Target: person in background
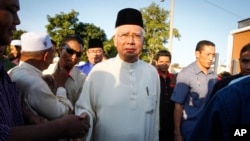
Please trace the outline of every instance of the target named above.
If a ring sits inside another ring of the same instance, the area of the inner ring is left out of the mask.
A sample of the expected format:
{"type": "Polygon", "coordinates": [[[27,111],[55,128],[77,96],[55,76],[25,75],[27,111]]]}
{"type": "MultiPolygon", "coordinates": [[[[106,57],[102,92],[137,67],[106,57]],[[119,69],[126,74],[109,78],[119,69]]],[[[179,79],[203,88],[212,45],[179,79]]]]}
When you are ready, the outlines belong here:
{"type": "Polygon", "coordinates": [[[131,8],[125,8],[118,12],[113,39],[115,47],[117,48],[118,53],[116,57],[96,64],[87,77],[81,94],[76,104],[76,114],[80,115],[87,112],[90,117],[91,129],[87,137],[92,137],[92,141],[158,141],[159,125],[159,108],[160,86],[159,75],[158,77],[157,70],[153,66],[140,60],[139,57],[143,46],[145,34],[141,12],[131,8]]]}
{"type": "MultiPolygon", "coordinates": [[[[86,75],[79,70],[75,65],[79,62],[81,55],[82,57],[83,47],[83,42],[80,36],[79,36],[75,34],[71,35],[65,36],[60,46],[60,57],[58,63],[55,64],[55,67],[52,73],[47,73],[50,75],[58,75],[53,73],[57,72],[57,69],[61,70],[65,70],[67,73],[67,79],[65,83],[65,88],[67,93],[67,97],[71,102],[74,107],[75,103],[79,96],[83,86],[84,82],[86,78],[86,75]]],[[[43,74],[46,74],[46,72],[43,72],[43,74]]]]}
{"type": "Polygon", "coordinates": [[[174,141],[174,116],[173,118],[174,110],[174,102],[170,100],[174,86],[175,85],[171,85],[171,82],[173,78],[172,74],[167,70],[169,69],[171,62],[171,54],[169,51],[165,50],[161,50],[159,51],[158,51],[154,59],[155,59],[155,65],[158,71],[158,72],[160,79],[161,85],[160,104],[160,126],[159,137],[159,141],[174,141]]]}
{"type": "Polygon", "coordinates": [[[231,141],[235,140],[242,141],[249,141],[249,133],[247,129],[249,129],[250,121],[250,94],[249,96],[250,88],[249,86],[250,82],[250,76],[248,75],[240,78],[234,79],[232,83],[229,84],[222,89],[216,92],[214,96],[208,104],[202,113],[193,130],[189,136],[188,135],[187,141],[231,141]],[[246,134],[241,134],[242,128],[247,130],[246,134]],[[240,135],[236,133],[238,128],[240,135]]]}
{"type": "Polygon", "coordinates": [[[10,44],[10,56],[9,54],[8,59],[14,63],[16,65],[18,65],[20,61],[21,53],[21,44],[20,40],[12,40],[10,44]]]}
{"type": "Polygon", "coordinates": [[[250,43],[249,43],[245,45],[244,45],[241,50],[240,53],[239,58],[240,72],[239,74],[233,75],[229,77],[223,79],[217,82],[214,87],[211,93],[210,99],[214,96],[216,92],[228,85],[231,81],[240,77],[245,76],[250,74],[250,43]]]}
{"type": "MultiPolygon", "coordinates": [[[[11,80],[7,73],[3,68],[3,64],[0,60],[0,106],[0,141],[21,141],[19,140],[27,141],[33,141],[56,140],[63,137],[77,138],[78,137],[84,136],[87,131],[88,131],[89,125],[84,124],[87,117],[83,115],[81,116],[72,115],[68,115],[62,118],[44,123],[42,124],[25,126],[23,118],[26,114],[21,112],[21,105],[19,100],[19,96],[15,84],[11,80]]],[[[19,0],[0,0],[0,46],[5,46],[10,44],[11,40],[12,33],[16,30],[16,25],[20,24],[19,18],[17,14],[20,8],[19,4],[19,0]]]]}
{"type": "Polygon", "coordinates": [[[186,140],[187,137],[192,130],[198,119],[200,114],[204,108],[211,92],[215,83],[218,79],[218,75],[210,68],[213,63],[215,55],[215,45],[212,41],[202,40],[197,43],[195,51],[196,61],[192,63],[182,70],[177,76],[177,80],[176,85],[173,91],[171,98],[175,103],[174,116],[174,121],[175,127],[174,131],[175,137],[175,141],[179,141],[186,140]]]}
{"type": "Polygon", "coordinates": [[[88,58],[88,62],[87,62],[84,64],[77,67],[81,70],[81,71],[87,75],[88,75],[91,70],[95,64],[96,64],[102,61],[104,53],[103,50],[103,44],[101,40],[99,39],[90,39],[88,42],[88,48],[86,52],[88,58]]]}
{"type": "Polygon", "coordinates": [[[5,71],[7,71],[16,66],[13,62],[11,62],[5,54],[6,50],[6,47],[8,46],[4,45],[0,45],[0,61],[2,64],[5,71]]]}
{"type": "Polygon", "coordinates": [[[220,72],[218,75],[218,80],[221,80],[230,76],[232,76],[232,74],[231,73],[227,71],[222,71],[224,72],[220,72]]]}

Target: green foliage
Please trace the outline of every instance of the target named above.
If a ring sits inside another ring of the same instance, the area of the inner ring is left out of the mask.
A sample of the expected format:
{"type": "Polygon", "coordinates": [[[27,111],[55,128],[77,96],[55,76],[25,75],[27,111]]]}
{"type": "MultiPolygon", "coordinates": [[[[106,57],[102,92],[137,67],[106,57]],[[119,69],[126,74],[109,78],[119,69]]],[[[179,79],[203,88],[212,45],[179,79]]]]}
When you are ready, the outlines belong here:
{"type": "MultiPolygon", "coordinates": [[[[98,38],[102,40],[104,44],[104,51],[108,57],[112,57],[116,56],[117,52],[116,48],[114,46],[112,38],[108,40],[104,30],[98,27],[91,23],[85,23],[78,20],[79,13],[74,10],[70,11],[72,12],[66,13],[62,12],[53,16],[47,15],[48,24],[45,26],[48,32],[52,39],[56,41],[57,45],[57,50],[59,47],[62,40],[66,35],[71,34],[79,34],[82,38],[84,42],[84,50],[86,49],[88,44],[88,40],[92,38],[98,38]]],[[[144,22],[144,27],[146,32],[145,35],[144,44],[142,52],[140,56],[141,59],[147,62],[152,63],[154,57],[157,52],[162,49],[166,49],[167,43],[169,36],[169,11],[161,8],[153,2],[147,7],[140,9],[142,13],[143,18],[144,22]]],[[[14,33],[13,39],[20,39],[20,35],[26,31],[19,30],[14,33]]],[[[178,30],[174,28],[173,31],[173,37],[178,38],[178,40],[181,36],[178,30]]],[[[83,55],[81,60],[86,61],[87,59],[85,51],[84,51],[83,55]]]]}
{"type": "Polygon", "coordinates": [[[110,39],[111,40],[107,40],[105,43],[104,41],[104,50],[105,54],[109,57],[107,58],[115,57],[117,55],[117,51],[115,47],[112,39],[110,39]]]}
{"type": "Polygon", "coordinates": [[[21,30],[17,30],[15,31],[14,32],[12,37],[13,41],[15,39],[19,39],[19,41],[22,34],[27,32],[28,31],[21,30]]]}
{"type": "MultiPolygon", "coordinates": [[[[19,39],[20,40],[22,34],[28,31],[22,30],[17,30],[15,31],[14,32],[12,38],[12,40],[19,39]]],[[[9,44],[6,49],[5,54],[6,55],[8,56],[10,53],[10,51],[9,44]]]]}
{"type": "Polygon", "coordinates": [[[74,34],[75,32],[75,27],[76,29],[78,22],[78,18],[76,17],[80,14],[79,13],[73,10],[70,13],[66,14],[63,12],[62,12],[59,14],[57,14],[53,17],[47,15],[47,19],[49,23],[49,24],[45,26],[47,30],[47,31],[51,37],[57,44],[58,45],[60,45],[61,42],[64,37],[69,34],[74,34]]]}
{"type": "MultiPolygon", "coordinates": [[[[60,44],[63,39],[66,35],[72,34],[76,34],[80,35],[83,40],[84,44],[84,51],[81,60],[87,61],[86,52],[85,52],[87,48],[88,42],[89,39],[93,38],[97,38],[101,39],[104,42],[104,44],[107,39],[105,32],[100,27],[96,27],[94,24],[79,22],[79,19],[77,18],[79,14],[79,13],[73,10],[72,11],[68,13],[64,13],[62,12],[59,14],[57,14],[53,17],[47,15],[47,18],[49,23],[50,24],[46,25],[47,31],[50,35],[53,40],[55,40],[58,45],[57,48],[61,47],[60,46],[60,44]]],[[[111,48],[110,45],[105,45],[109,48],[104,50],[107,52],[114,52],[109,50],[113,48],[111,48]]]]}
{"type": "MultiPolygon", "coordinates": [[[[166,46],[169,35],[169,22],[167,21],[169,16],[169,11],[163,9],[154,3],[151,4],[151,5],[145,8],[140,9],[140,10],[142,13],[143,18],[144,22],[144,27],[146,32],[145,37],[145,41],[144,48],[142,51],[141,58],[145,61],[152,63],[154,56],[158,51],[162,49],[166,49],[165,45],[166,46]]],[[[180,38],[180,35],[177,29],[173,29],[173,36],[179,38],[180,38]]]]}

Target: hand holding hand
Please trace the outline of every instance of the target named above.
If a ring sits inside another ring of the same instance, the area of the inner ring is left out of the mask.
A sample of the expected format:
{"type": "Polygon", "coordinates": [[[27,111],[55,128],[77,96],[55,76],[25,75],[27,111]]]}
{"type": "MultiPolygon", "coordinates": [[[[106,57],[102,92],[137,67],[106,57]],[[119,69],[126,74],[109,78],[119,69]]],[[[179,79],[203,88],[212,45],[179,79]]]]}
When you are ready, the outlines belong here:
{"type": "Polygon", "coordinates": [[[69,115],[65,116],[61,119],[64,124],[66,124],[66,133],[65,133],[67,137],[72,138],[79,138],[85,136],[87,134],[90,127],[89,122],[89,117],[87,114],[85,115],[78,116],[74,115],[69,115]]]}
{"type": "Polygon", "coordinates": [[[36,124],[40,124],[48,122],[49,121],[45,118],[41,116],[34,114],[31,110],[24,107],[22,107],[22,109],[23,117],[26,123],[27,124],[31,125],[36,124]]]}

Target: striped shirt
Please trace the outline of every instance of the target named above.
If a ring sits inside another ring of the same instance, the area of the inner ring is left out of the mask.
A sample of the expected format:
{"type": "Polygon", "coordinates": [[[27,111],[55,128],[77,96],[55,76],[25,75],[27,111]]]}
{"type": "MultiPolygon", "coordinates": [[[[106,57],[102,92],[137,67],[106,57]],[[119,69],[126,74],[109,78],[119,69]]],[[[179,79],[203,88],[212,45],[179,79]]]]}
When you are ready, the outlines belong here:
{"type": "Polygon", "coordinates": [[[0,140],[7,140],[7,138],[10,132],[10,128],[15,126],[22,125],[24,124],[21,111],[21,107],[18,95],[17,96],[16,85],[10,79],[8,75],[4,69],[2,62],[0,62],[0,140]]]}

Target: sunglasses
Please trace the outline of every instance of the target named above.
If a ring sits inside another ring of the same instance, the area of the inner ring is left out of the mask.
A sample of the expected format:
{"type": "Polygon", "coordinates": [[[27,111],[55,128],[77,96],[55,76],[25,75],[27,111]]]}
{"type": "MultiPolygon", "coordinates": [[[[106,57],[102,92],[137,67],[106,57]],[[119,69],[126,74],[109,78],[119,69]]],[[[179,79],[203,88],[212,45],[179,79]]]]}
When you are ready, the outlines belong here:
{"type": "Polygon", "coordinates": [[[66,49],[67,53],[71,55],[76,54],[77,57],[81,57],[82,53],[83,52],[80,52],[76,51],[69,47],[69,45],[65,44],[67,45],[62,46],[63,49],[66,49]]]}

